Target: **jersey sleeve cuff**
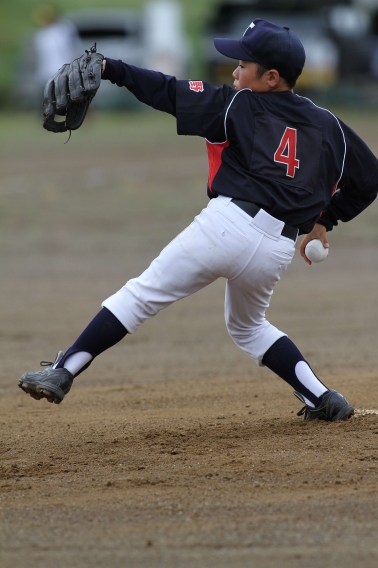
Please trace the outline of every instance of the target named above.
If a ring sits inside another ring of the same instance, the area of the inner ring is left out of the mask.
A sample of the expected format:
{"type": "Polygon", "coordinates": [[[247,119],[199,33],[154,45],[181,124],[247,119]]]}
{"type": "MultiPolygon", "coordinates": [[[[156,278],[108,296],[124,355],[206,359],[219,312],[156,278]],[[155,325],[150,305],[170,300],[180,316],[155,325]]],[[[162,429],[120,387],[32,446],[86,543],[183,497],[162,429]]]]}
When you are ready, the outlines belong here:
{"type": "Polygon", "coordinates": [[[337,225],[337,220],[335,223],[330,220],[326,215],[322,215],[318,217],[318,219],[314,222],[317,224],[323,225],[326,228],[327,232],[333,230],[333,227],[337,225]]]}
{"type": "Polygon", "coordinates": [[[106,64],[105,69],[102,75],[102,79],[105,80],[109,80],[113,83],[116,83],[120,76],[122,67],[122,61],[120,60],[116,60],[109,58],[105,57],[106,61],[106,64]]]}

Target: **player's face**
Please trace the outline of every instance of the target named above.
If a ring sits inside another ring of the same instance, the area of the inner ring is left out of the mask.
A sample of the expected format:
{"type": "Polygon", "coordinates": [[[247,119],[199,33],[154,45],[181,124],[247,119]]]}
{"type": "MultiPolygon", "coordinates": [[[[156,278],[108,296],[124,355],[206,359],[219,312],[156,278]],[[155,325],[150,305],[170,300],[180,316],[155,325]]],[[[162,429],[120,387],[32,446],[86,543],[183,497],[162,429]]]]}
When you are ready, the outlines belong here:
{"type": "Polygon", "coordinates": [[[282,90],[277,88],[282,80],[277,71],[268,71],[259,77],[257,72],[258,68],[258,64],[255,62],[239,60],[239,64],[232,74],[234,81],[233,85],[236,90],[240,90],[246,88],[258,93],[264,92],[268,92],[272,90],[282,90]]]}
{"type": "Polygon", "coordinates": [[[249,61],[244,61],[240,60],[238,65],[234,71],[233,74],[234,81],[233,85],[236,90],[240,90],[246,88],[251,89],[256,92],[263,92],[263,88],[264,84],[262,77],[258,77],[257,70],[257,63],[249,61]]]}

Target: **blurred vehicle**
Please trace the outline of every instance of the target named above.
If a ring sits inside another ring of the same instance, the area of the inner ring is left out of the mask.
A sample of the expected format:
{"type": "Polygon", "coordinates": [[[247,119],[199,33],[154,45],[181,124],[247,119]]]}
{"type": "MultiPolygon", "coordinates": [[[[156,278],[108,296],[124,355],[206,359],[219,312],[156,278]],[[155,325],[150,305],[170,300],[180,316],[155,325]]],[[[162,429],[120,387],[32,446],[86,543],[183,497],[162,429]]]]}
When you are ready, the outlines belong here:
{"type": "MultiPolygon", "coordinates": [[[[79,54],[83,53],[85,49],[89,49],[95,42],[98,52],[113,59],[120,59],[133,65],[142,66],[145,60],[145,48],[143,34],[143,22],[142,13],[138,11],[114,9],[85,9],[67,13],[66,18],[76,27],[81,43],[79,54]]],[[[139,104],[135,97],[125,89],[118,89],[108,81],[103,81],[99,90],[92,104],[94,107],[107,108],[137,107],[139,104]]]]}
{"type": "Polygon", "coordinates": [[[231,73],[237,63],[224,57],[215,50],[213,43],[213,37],[225,37],[236,38],[242,36],[248,23],[257,18],[262,18],[284,26],[289,26],[302,42],[306,52],[306,64],[304,70],[297,83],[297,89],[302,92],[331,89],[340,79],[351,80],[371,74],[372,42],[368,13],[347,0],[340,2],[340,0],[251,0],[247,1],[226,1],[218,5],[206,32],[205,49],[207,66],[210,80],[217,84],[227,83],[232,85],[231,73]]]}
{"type": "MultiPolygon", "coordinates": [[[[187,76],[191,58],[189,43],[183,31],[181,9],[178,3],[163,0],[147,4],[144,10],[110,9],[84,9],[66,13],[64,19],[76,32],[79,41],[75,44],[76,58],[96,42],[98,52],[113,59],[119,59],[134,65],[158,70],[181,78],[187,76]]],[[[16,95],[21,106],[31,108],[42,105],[41,95],[43,88],[39,80],[39,71],[41,60],[37,50],[38,31],[24,46],[22,50],[19,72],[15,87],[16,95]]],[[[127,89],[116,89],[109,81],[104,81],[92,104],[99,108],[124,108],[137,107],[141,105],[127,89]]]]}

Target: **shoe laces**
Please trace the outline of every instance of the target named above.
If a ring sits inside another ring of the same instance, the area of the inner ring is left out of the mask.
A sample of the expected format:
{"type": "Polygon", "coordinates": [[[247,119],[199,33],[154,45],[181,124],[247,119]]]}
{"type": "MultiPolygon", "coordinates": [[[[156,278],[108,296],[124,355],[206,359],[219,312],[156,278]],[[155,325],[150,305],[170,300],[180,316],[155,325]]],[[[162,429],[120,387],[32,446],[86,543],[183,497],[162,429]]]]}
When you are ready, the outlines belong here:
{"type": "Polygon", "coordinates": [[[40,366],[45,367],[49,367],[53,368],[58,364],[61,359],[63,355],[63,352],[59,350],[53,362],[43,361],[40,362],[40,366]]]}
{"type": "Polygon", "coordinates": [[[306,411],[308,407],[307,406],[306,404],[298,413],[297,411],[297,416],[303,416],[301,415],[305,414],[306,411]]]}

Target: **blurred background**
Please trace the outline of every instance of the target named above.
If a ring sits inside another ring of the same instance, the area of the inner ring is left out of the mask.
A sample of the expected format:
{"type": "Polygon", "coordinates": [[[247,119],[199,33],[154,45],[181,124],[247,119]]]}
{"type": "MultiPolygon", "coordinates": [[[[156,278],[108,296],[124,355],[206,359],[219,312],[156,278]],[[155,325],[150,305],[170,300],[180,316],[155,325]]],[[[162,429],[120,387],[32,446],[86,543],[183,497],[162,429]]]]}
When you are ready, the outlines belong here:
{"type": "MultiPolygon", "coordinates": [[[[180,78],[205,78],[216,84],[229,83],[234,64],[216,52],[212,42],[214,37],[240,37],[249,22],[259,16],[290,27],[303,42],[307,55],[306,68],[298,83],[297,93],[309,95],[320,103],[343,103],[376,105],[378,89],[378,0],[206,0],[114,0],[107,4],[102,0],[60,0],[43,3],[32,0],[0,0],[0,108],[32,109],[41,106],[41,94],[46,80],[63,64],[78,56],[96,41],[99,52],[114,58],[119,58],[136,65],[157,69],[180,78]]],[[[138,107],[132,96],[105,83],[94,101],[95,106],[110,109],[138,107]]]]}

